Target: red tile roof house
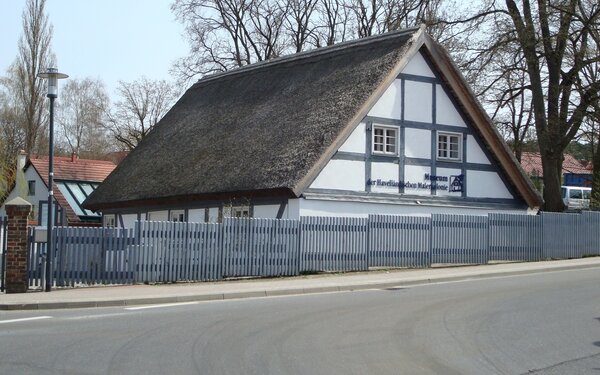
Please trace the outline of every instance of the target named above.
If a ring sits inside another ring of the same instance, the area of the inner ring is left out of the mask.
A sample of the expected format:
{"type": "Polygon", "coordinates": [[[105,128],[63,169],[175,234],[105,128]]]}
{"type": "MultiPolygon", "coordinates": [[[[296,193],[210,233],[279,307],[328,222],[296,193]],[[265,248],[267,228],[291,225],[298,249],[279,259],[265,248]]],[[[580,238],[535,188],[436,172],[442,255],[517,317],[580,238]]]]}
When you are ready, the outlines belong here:
{"type": "MultiPolygon", "coordinates": [[[[571,186],[587,186],[584,181],[588,180],[591,187],[591,182],[593,171],[593,167],[591,163],[584,164],[578,160],[571,154],[565,154],[562,168],[563,184],[571,186]],[[581,183],[574,182],[579,180],[581,183]]],[[[535,185],[541,188],[543,174],[541,156],[538,152],[523,152],[521,159],[521,165],[526,174],[531,178],[535,185]]]]}
{"type": "MultiPolygon", "coordinates": [[[[75,156],[70,157],[54,157],[54,181],[53,192],[59,215],[56,222],[71,226],[98,226],[102,224],[102,217],[100,213],[84,209],[81,204],[117,166],[111,161],[80,159],[75,156]]],[[[22,152],[17,159],[17,166],[18,170],[17,179],[11,191],[5,200],[6,203],[16,197],[21,197],[31,203],[33,207],[31,219],[36,224],[45,225],[47,218],[47,202],[48,160],[47,156],[32,158],[28,158],[22,152]]],[[[4,203],[0,208],[0,216],[5,216],[4,203]]]]}

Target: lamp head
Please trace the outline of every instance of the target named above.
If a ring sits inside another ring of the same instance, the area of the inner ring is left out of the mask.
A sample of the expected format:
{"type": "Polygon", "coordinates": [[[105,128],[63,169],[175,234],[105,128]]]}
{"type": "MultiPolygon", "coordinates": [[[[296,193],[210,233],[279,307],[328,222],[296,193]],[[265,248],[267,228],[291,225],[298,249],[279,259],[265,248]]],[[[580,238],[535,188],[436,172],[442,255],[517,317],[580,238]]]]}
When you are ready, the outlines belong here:
{"type": "Polygon", "coordinates": [[[38,74],[38,77],[43,78],[47,80],[47,86],[48,90],[47,97],[50,98],[58,98],[58,79],[68,78],[68,75],[63,73],[59,73],[57,68],[49,68],[46,72],[38,74]]]}

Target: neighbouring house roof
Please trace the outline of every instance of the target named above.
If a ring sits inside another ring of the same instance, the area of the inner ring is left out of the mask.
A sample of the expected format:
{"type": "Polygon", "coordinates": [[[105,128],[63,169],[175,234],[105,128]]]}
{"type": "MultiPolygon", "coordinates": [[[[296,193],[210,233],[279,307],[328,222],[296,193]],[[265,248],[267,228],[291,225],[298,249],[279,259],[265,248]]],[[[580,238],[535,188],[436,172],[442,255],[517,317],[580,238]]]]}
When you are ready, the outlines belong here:
{"type": "MultiPolygon", "coordinates": [[[[94,189],[114,170],[115,166],[114,162],[109,161],[82,159],[74,157],[55,157],[53,161],[54,180],[53,193],[56,201],[65,211],[69,224],[82,222],[81,216],[85,216],[91,213],[72,206],[74,201],[79,201],[76,194],[69,196],[65,196],[61,190],[61,184],[63,180],[66,183],[76,183],[73,185],[81,185],[84,197],[91,193],[90,188],[94,189]]],[[[25,166],[26,170],[30,165],[36,170],[46,187],[48,186],[48,156],[42,156],[44,157],[29,158],[25,166]]]]}
{"type": "MultiPolygon", "coordinates": [[[[540,153],[536,152],[523,152],[521,158],[521,165],[524,170],[529,176],[538,177],[543,177],[542,161],[540,153]]],[[[565,154],[562,169],[562,174],[593,174],[593,168],[591,163],[584,164],[578,160],[571,154],[565,154]]]]}
{"type": "Polygon", "coordinates": [[[521,169],[443,48],[436,43],[420,28],[413,28],[353,41],[251,65],[201,79],[189,89],[167,114],[86,201],[85,206],[91,210],[172,203],[190,200],[265,195],[300,196],[340,146],[400,72],[412,56],[422,49],[431,59],[461,106],[466,112],[515,188],[530,207],[541,206],[541,198],[521,169]]]}

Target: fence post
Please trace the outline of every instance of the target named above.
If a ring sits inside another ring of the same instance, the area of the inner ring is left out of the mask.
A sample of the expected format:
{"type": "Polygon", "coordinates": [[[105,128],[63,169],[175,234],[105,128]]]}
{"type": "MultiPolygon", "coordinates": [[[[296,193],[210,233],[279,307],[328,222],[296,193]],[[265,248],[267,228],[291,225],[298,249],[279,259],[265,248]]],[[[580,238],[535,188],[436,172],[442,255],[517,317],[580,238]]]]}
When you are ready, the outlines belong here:
{"type": "Polygon", "coordinates": [[[7,214],[8,226],[7,231],[6,276],[6,293],[25,293],[28,288],[28,269],[27,222],[31,207],[30,203],[18,197],[5,204],[7,214]]]}

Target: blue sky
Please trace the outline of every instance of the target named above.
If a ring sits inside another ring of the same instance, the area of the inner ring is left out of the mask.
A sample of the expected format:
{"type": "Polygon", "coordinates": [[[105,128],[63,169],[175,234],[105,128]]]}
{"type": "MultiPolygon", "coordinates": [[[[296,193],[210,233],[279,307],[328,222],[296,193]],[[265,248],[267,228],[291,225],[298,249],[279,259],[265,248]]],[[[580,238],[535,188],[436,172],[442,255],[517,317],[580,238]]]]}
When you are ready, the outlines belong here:
{"type": "MultiPolygon", "coordinates": [[[[132,81],[144,75],[151,79],[161,79],[172,80],[169,70],[175,60],[186,55],[188,50],[187,45],[182,35],[183,27],[174,17],[170,10],[171,0],[47,0],[46,12],[54,29],[52,43],[52,47],[57,57],[59,70],[75,78],[93,77],[103,80],[113,99],[118,80],[132,81]]],[[[0,74],[4,75],[8,67],[14,60],[17,54],[17,43],[22,30],[21,16],[26,0],[1,0],[2,15],[0,25],[0,74]]]]}

